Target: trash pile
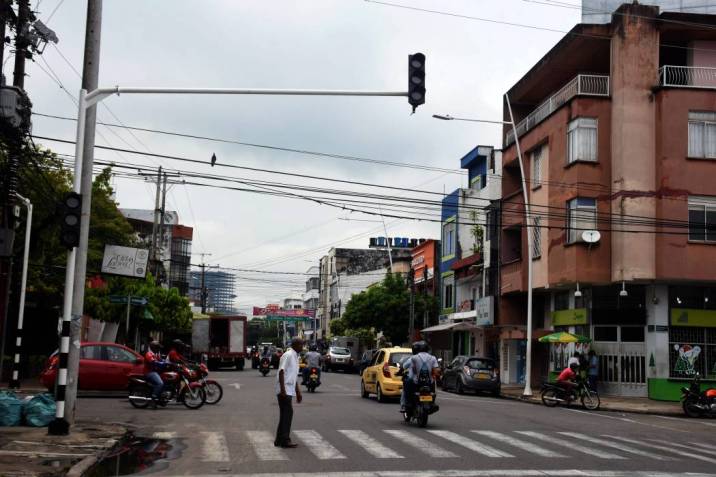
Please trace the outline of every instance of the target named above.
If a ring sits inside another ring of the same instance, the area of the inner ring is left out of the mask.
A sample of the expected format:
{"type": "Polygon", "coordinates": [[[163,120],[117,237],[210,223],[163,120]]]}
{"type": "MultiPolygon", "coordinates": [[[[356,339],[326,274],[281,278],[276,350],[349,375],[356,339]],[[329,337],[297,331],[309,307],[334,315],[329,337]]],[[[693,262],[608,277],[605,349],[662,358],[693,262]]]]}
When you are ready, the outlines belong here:
{"type": "Polygon", "coordinates": [[[43,427],[48,425],[54,419],[56,411],[56,405],[53,396],[48,393],[41,394],[20,398],[14,393],[10,391],[0,391],[0,427],[4,427],[25,425],[35,427],[43,427]]]}

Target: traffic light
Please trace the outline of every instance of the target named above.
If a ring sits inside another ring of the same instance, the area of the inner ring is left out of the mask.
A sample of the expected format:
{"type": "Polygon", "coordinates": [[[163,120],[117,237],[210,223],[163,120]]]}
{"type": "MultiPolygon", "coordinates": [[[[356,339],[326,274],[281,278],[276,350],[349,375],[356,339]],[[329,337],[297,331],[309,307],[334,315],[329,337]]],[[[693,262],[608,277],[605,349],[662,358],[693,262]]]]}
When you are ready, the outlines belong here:
{"type": "Polygon", "coordinates": [[[62,203],[61,208],[62,219],[61,224],[61,231],[60,240],[61,244],[69,249],[79,246],[80,231],[81,213],[82,196],[74,192],[65,193],[62,203]]]}
{"type": "Polygon", "coordinates": [[[413,107],[413,113],[419,104],[420,105],[425,103],[425,95],[426,91],[425,84],[425,55],[421,53],[416,53],[409,56],[409,77],[408,98],[409,102],[413,107]]]}

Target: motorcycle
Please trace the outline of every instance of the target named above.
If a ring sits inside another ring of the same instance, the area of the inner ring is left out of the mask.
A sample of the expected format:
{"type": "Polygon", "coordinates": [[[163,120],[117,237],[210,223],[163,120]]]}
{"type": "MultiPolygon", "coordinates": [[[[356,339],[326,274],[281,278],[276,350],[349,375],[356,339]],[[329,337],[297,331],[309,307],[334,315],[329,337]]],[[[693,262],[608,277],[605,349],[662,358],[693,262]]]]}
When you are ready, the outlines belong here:
{"type": "Polygon", "coordinates": [[[318,372],[318,368],[312,367],[310,369],[308,379],[306,383],[306,386],[309,392],[313,393],[320,384],[318,372]]]}
{"type": "Polygon", "coordinates": [[[202,384],[206,394],[206,404],[216,404],[223,398],[223,388],[218,382],[212,379],[207,379],[209,372],[207,366],[203,363],[192,363],[188,365],[189,371],[189,377],[190,382],[198,382],[202,384]]]}
{"type": "Polygon", "coordinates": [[[261,359],[259,370],[264,377],[267,376],[270,370],[271,366],[271,362],[270,358],[265,357],[261,359]]]}
{"type": "MultiPolygon", "coordinates": [[[[199,409],[206,401],[206,392],[202,383],[195,381],[190,381],[191,372],[187,367],[183,366],[172,366],[169,370],[163,371],[160,375],[164,384],[158,400],[157,404],[164,407],[171,402],[181,403],[189,409],[199,409]]],[[[129,393],[128,398],[131,405],[136,408],[146,408],[152,401],[151,395],[153,386],[148,382],[143,375],[130,375],[129,380],[129,393]]]]}
{"type": "Polygon", "coordinates": [[[259,368],[260,360],[260,354],[258,350],[251,351],[251,355],[252,369],[257,369],[259,368]]]}
{"type": "Polygon", "coordinates": [[[440,407],[435,403],[436,395],[431,385],[418,385],[418,390],[408,400],[405,411],[403,415],[405,422],[417,421],[418,426],[422,428],[426,427],[428,422],[428,416],[438,411],[440,407]]]}
{"type": "Polygon", "coordinates": [[[579,379],[571,392],[558,385],[551,383],[544,383],[541,393],[541,401],[548,407],[553,407],[561,403],[568,405],[574,400],[579,399],[583,407],[588,410],[597,410],[600,406],[600,399],[597,391],[589,388],[585,380],[579,379]]]}
{"type": "Polygon", "coordinates": [[[682,395],[682,404],[685,414],[689,417],[696,418],[704,416],[712,417],[716,417],[716,388],[711,388],[701,391],[700,382],[700,374],[697,372],[689,387],[684,387],[681,389],[682,395]]]}

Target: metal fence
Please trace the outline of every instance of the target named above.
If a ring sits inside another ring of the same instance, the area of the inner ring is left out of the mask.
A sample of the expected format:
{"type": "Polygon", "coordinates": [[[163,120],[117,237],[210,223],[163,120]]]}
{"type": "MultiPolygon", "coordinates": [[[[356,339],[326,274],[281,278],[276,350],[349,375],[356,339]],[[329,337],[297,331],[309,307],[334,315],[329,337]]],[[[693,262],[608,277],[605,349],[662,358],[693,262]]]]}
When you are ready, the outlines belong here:
{"type": "Polygon", "coordinates": [[[701,88],[716,88],[716,68],[708,67],[700,67],[678,66],[665,65],[659,69],[660,85],[668,87],[701,88]]]}

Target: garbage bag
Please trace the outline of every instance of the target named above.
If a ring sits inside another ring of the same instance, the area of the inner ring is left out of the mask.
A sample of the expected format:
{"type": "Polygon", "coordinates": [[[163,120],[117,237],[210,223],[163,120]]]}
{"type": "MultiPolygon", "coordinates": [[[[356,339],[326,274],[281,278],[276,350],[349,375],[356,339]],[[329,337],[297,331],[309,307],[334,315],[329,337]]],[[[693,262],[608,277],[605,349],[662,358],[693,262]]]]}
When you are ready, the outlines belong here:
{"type": "Polygon", "coordinates": [[[56,405],[53,396],[47,393],[43,393],[36,396],[26,403],[23,410],[26,424],[30,426],[39,427],[47,426],[54,419],[56,412],[56,405]]]}
{"type": "Polygon", "coordinates": [[[16,426],[21,423],[22,415],[23,402],[16,397],[14,393],[1,391],[0,394],[0,426],[16,426]]]}

